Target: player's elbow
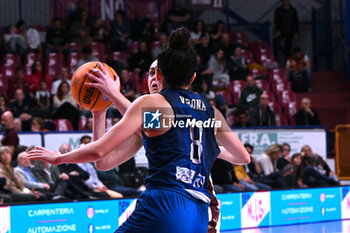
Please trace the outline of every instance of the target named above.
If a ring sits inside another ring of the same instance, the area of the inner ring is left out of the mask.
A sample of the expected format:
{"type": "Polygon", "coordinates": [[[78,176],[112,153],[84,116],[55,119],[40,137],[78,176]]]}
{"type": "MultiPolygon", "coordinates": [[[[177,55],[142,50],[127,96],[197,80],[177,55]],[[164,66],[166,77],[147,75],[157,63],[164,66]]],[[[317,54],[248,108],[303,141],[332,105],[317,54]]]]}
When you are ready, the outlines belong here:
{"type": "Polygon", "coordinates": [[[95,160],[95,165],[96,169],[103,171],[107,171],[111,169],[102,161],[97,160],[96,162],[95,160]]]}

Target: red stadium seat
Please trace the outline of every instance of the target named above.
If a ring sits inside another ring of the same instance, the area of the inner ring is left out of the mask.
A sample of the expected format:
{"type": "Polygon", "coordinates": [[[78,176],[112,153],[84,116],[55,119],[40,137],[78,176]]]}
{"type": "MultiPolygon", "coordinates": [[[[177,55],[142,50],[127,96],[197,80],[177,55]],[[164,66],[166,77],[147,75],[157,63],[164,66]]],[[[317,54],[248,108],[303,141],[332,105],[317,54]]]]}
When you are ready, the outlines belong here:
{"type": "Polygon", "coordinates": [[[79,63],[80,57],[81,55],[78,53],[70,53],[68,57],[69,72],[71,76],[73,74],[77,67],[78,61],[79,63]]]}
{"type": "Polygon", "coordinates": [[[276,121],[276,125],[279,126],[286,126],[288,125],[288,121],[287,117],[286,117],[282,114],[275,114],[276,121]]]}
{"type": "Polygon", "coordinates": [[[230,104],[229,105],[233,103],[231,93],[228,91],[219,91],[215,92],[216,97],[218,95],[222,95],[226,101],[226,104],[230,104]]]}
{"type": "Polygon", "coordinates": [[[155,41],[153,42],[152,43],[150,49],[151,53],[153,53],[154,49],[160,45],[160,42],[159,41],[155,41]]]}
{"type": "Polygon", "coordinates": [[[54,120],[54,122],[56,126],[56,131],[72,131],[73,129],[73,127],[71,123],[68,119],[58,119],[54,120]]]}
{"type": "Polygon", "coordinates": [[[74,42],[73,42],[69,44],[69,48],[74,52],[79,53],[82,51],[82,45],[78,43],[74,42]]]}
{"type": "Polygon", "coordinates": [[[267,79],[268,75],[266,71],[254,69],[252,70],[250,70],[249,74],[255,79],[267,79]]]}
{"type": "Polygon", "coordinates": [[[7,96],[8,85],[8,81],[5,77],[4,79],[3,76],[0,72],[0,95],[6,96],[4,97],[6,98],[7,96]]]}
{"type": "Polygon", "coordinates": [[[126,66],[124,67],[128,67],[128,56],[130,56],[126,53],[124,52],[115,51],[117,52],[113,52],[112,55],[112,60],[115,61],[119,61],[124,62],[122,63],[126,66]]]}
{"type": "Polygon", "coordinates": [[[105,47],[103,43],[99,42],[93,42],[91,43],[92,55],[96,57],[97,57],[100,61],[105,62],[107,58],[105,50],[105,47]]]}
{"type": "Polygon", "coordinates": [[[15,79],[15,67],[13,66],[4,66],[4,64],[1,68],[2,79],[6,80],[15,79]]]}
{"type": "Polygon", "coordinates": [[[41,55],[34,53],[28,53],[26,56],[25,61],[25,65],[28,66],[32,66],[33,63],[37,60],[41,60],[42,56],[41,58],[41,55]]]}
{"type": "Polygon", "coordinates": [[[3,58],[4,64],[4,66],[17,68],[18,67],[22,65],[22,63],[20,57],[16,54],[5,54],[3,58]]]}
{"type": "Polygon", "coordinates": [[[134,54],[138,52],[138,42],[134,42],[136,41],[132,42],[129,48],[129,52],[130,54],[134,54]]]}
{"type": "Polygon", "coordinates": [[[249,50],[242,50],[242,55],[248,62],[249,63],[253,63],[255,62],[253,52],[249,50]]]}
{"type": "Polygon", "coordinates": [[[268,81],[266,80],[256,80],[256,86],[257,86],[264,91],[270,91],[270,87],[268,81]]]}
{"type": "Polygon", "coordinates": [[[255,52],[256,52],[261,49],[268,49],[269,47],[267,43],[267,42],[260,40],[256,40],[251,43],[251,47],[254,53],[255,52]]]}
{"type": "Polygon", "coordinates": [[[137,72],[133,71],[129,72],[129,79],[132,81],[136,88],[136,91],[139,92],[141,87],[141,85],[139,75],[137,72]]]}
{"type": "Polygon", "coordinates": [[[55,79],[59,75],[60,69],[64,64],[64,58],[62,54],[58,53],[50,53],[47,58],[46,67],[47,72],[55,79]]]}

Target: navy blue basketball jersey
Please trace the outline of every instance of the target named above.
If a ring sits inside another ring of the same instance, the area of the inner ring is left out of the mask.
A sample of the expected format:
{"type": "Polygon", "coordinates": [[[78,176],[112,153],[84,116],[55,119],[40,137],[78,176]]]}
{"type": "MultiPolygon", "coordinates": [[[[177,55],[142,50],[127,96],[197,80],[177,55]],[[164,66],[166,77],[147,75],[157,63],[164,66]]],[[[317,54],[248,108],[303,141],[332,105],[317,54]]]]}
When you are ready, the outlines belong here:
{"type": "MultiPolygon", "coordinates": [[[[216,124],[214,110],[207,100],[196,94],[190,91],[181,89],[172,89],[164,89],[160,92],[170,104],[174,112],[174,122],[166,133],[155,137],[148,137],[143,133],[143,141],[149,163],[149,168],[146,180],[147,187],[166,187],[188,193],[198,199],[209,202],[210,198],[208,191],[208,181],[210,172],[213,164],[220,151],[215,138],[214,127],[216,124]]],[[[166,121],[164,121],[162,126],[165,127],[166,121]]]]}

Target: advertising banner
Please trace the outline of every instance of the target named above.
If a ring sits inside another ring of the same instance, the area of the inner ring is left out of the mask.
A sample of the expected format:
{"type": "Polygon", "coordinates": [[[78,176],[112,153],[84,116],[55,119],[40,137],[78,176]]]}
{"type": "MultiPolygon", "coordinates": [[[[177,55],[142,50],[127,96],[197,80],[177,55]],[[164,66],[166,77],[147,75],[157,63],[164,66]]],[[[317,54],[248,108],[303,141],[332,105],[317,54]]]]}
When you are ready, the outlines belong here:
{"type": "Polygon", "coordinates": [[[0,233],[9,233],[10,231],[10,208],[7,206],[0,206],[0,233]]]}
{"type": "Polygon", "coordinates": [[[80,139],[83,135],[88,135],[92,137],[92,133],[91,132],[87,132],[85,133],[45,133],[44,136],[45,147],[49,149],[50,150],[57,150],[62,144],[67,143],[70,145],[72,150],[77,149],[79,145],[80,139]]]}
{"type": "MultiPolygon", "coordinates": [[[[20,133],[18,134],[19,140],[20,145],[23,145],[28,147],[30,146],[37,145],[42,146],[42,138],[41,133],[20,133]]],[[[0,139],[2,137],[3,133],[1,133],[0,135],[0,139]]]]}
{"type": "Polygon", "coordinates": [[[314,129],[310,128],[310,129],[247,129],[233,129],[238,135],[243,144],[248,143],[254,147],[253,156],[258,159],[258,158],[270,145],[275,144],[290,143],[292,151],[290,153],[291,155],[295,153],[299,152],[303,145],[308,145],[312,148],[313,152],[320,155],[325,160],[327,156],[327,133],[326,129],[322,128],[318,128],[314,129]]]}
{"type": "Polygon", "coordinates": [[[118,216],[126,210],[132,201],[132,200],[124,199],[126,200],[109,200],[105,201],[83,202],[59,203],[40,205],[11,206],[11,232],[26,232],[30,233],[39,232],[106,232],[113,232],[118,226],[118,216]]]}
{"type": "Polygon", "coordinates": [[[239,193],[234,193],[230,194],[218,194],[217,197],[219,201],[220,213],[220,229],[223,230],[228,230],[237,229],[241,228],[241,194],[239,193]]]}
{"type": "Polygon", "coordinates": [[[350,219],[350,187],[346,186],[348,187],[343,187],[341,188],[342,192],[341,203],[342,215],[342,219],[350,219]]]}
{"type": "Polygon", "coordinates": [[[271,225],[280,225],[320,221],[341,219],[340,192],[340,188],[334,188],[310,189],[297,190],[275,191],[271,192],[271,206],[273,206],[271,215],[272,217],[271,225]]]}
{"type": "Polygon", "coordinates": [[[241,226],[242,228],[266,226],[270,225],[270,215],[271,210],[270,199],[270,192],[249,192],[245,193],[241,193],[242,197],[241,220],[241,226]]]}

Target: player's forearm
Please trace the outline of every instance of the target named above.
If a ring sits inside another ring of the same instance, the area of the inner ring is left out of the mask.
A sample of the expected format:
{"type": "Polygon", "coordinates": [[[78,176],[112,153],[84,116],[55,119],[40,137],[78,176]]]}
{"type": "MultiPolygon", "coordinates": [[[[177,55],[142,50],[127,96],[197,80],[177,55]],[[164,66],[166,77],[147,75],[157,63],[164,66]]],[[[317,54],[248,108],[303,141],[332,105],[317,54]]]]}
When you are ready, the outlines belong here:
{"type": "Polygon", "coordinates": [[[142,145],[142,138],[137,134],[133,134],[132,136],[127,139],[117,148],[101,159],[95,161],[95,165],[97,169],[102,170],[109,170],[125,162],[135,155],[142,145]]]}
{"type": "Polygon", "coordinates": [[[222,132],[217,134],[217,137],[224,147],[219,149],[221,149],[220,157],[218,158],[221,158],[234,164],[248,164],[250,161],[250,156],[246,150],[236,134],[232,132],[222,132]]]}
{"type": "Polygon", "coordinates": [[[110,96],[111,100],[121,114],[124,115],[126,111],[131,104],[131,103],[122,93],[118,92],[116,94],[115,92],[113,96],[110,96]]]}
{"type": "Polygon", "coordinates": [[[106,126],[105,122],[106,118],[106,111],[103,111],[99,112],[93,112],[93,141],[95,141],[102,137],[106,130],[106,126]]]}

